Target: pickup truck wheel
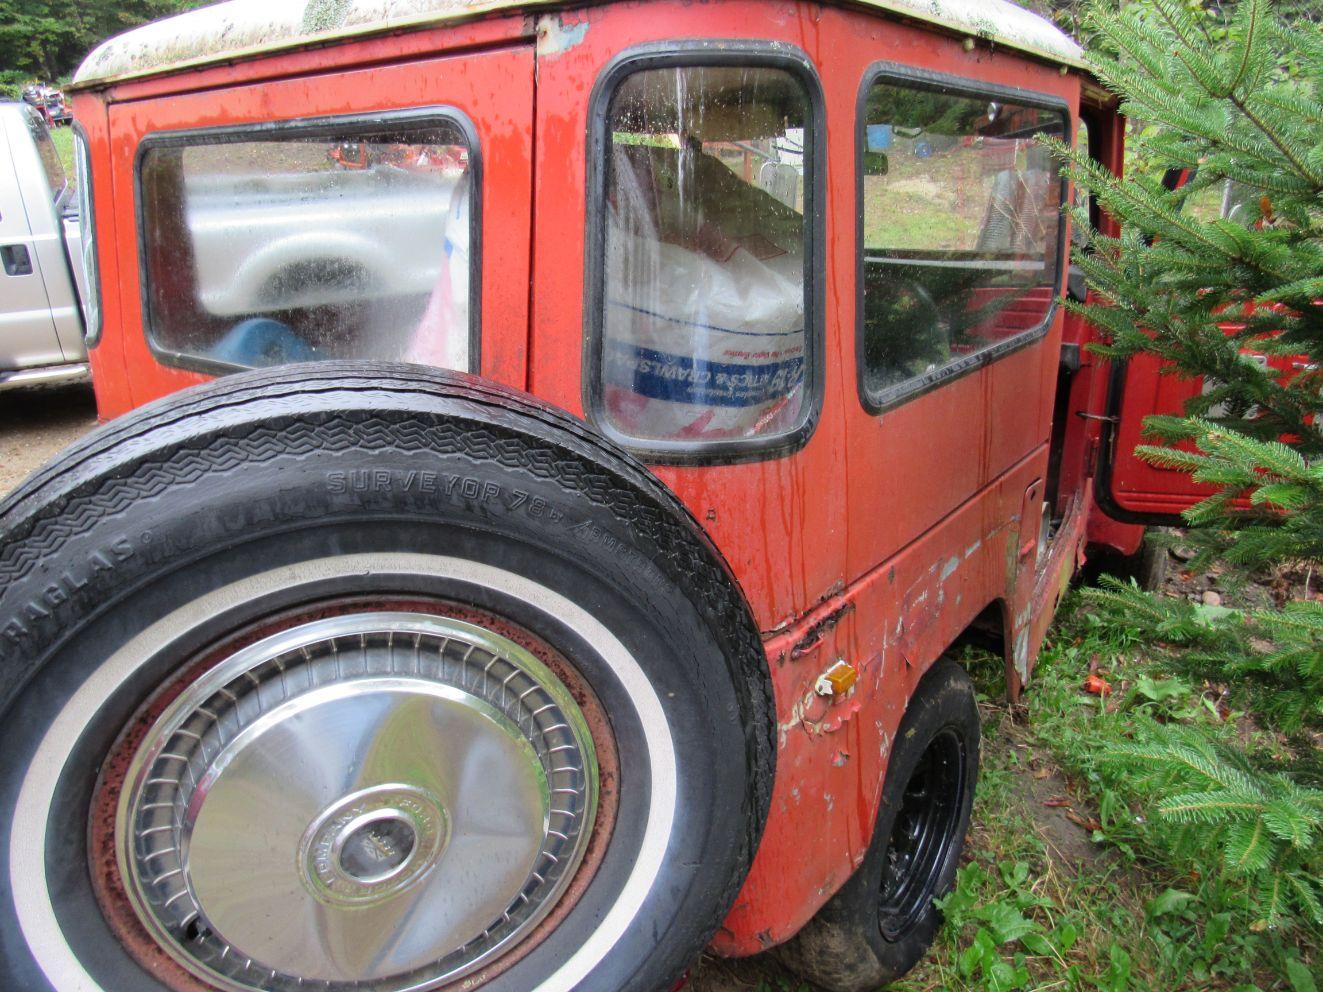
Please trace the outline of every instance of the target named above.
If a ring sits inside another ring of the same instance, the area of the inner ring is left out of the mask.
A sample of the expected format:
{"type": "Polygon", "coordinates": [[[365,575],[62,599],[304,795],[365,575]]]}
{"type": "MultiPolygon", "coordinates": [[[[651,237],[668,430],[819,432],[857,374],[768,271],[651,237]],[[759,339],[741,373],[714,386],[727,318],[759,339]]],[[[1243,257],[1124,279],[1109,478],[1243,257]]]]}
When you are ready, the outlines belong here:
{"type": "Polygon", "coordinates": [[[870,992],[902,976],[920,960],[940,928],[941,917],[933,902],[951,889],[969,824],[978,769],[980,724],[973,687],[966,672],[952,660],[942,658],[926,673],[909,704],[893,745],[870,849],[852,878],[779,953],[792,969],[830,992],[870,992]]]}
{"type": "Polygon", "coordinates": [[[770,685],[756,627],[724,562],[680,504],[640,465],[568,417],[474,378],[413,367],[328,363],[239,374],[149,406],[92,434],[0,504],[0,697],[7,734],[0,765],[0,964],[19,988],[119,992],[318,989],[653,990],[671,985],[710,939],[744,878],[767,810],[773,750],[770,685]]]}

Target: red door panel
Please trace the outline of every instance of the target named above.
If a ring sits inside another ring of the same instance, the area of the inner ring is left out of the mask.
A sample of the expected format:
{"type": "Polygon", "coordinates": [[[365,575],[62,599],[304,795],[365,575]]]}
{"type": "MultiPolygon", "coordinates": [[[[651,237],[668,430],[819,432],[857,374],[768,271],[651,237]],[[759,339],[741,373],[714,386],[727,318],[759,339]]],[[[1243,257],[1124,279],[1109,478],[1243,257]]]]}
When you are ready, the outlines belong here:
{"type": "MultiPolygon", "coordinates": [[[[1120,519],[1156,523],[1179,523],[1180,512],[1216,491],[1212,486],[1198,484],[1184,471],[1155,467],[1134,454],[1136,445],[1158,443],[1143,434],[1145,417],[1156,414],[1183,415],[1186,403],[1200,394],[1206,385],[1203,379],[1184,379],[1160,372],[1162,363],[1154,356],[1140,355],[1117,367],[1113,374],[1111,406],[1115,418],[1110,445],[1104,451],[1099,492],[1108,513],[1120,519]]],[[[1294,371],[1292,357],[1265,356],[1245,348],[1241,358],[1272,368],[1284,376],[1294,371]]]]}

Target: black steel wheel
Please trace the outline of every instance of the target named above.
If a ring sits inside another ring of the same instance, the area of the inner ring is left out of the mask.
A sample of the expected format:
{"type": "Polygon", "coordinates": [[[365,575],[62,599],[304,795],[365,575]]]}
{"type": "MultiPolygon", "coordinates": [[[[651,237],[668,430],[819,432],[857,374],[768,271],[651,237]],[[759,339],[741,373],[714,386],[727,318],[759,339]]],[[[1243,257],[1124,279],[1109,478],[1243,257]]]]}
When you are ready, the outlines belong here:
{"type": "Polygon", "coordinates": [[[914,769],[904,790],[885,853],[879,900],[879,928],[885,940],[898,941],[929,908],[942,885],[944,869],[963,842],[963,804],[966,774],[965,744],[955,730],[946,728],[933,738],[914,769]]]}
{"type": "Polygon", "coordinates": [[[869,852],[857,871],[792,941],[780,950],[781,959],[805,978],[832,992],[870,992],[904,974],[924,955],[940,926],[941,916],[933,902],[951,889],[969,824],[979,759],[979,721],[973,687],[966,672],[952,660],[942,658],[931,667],[915,690],[895,738],[869,852]]]}

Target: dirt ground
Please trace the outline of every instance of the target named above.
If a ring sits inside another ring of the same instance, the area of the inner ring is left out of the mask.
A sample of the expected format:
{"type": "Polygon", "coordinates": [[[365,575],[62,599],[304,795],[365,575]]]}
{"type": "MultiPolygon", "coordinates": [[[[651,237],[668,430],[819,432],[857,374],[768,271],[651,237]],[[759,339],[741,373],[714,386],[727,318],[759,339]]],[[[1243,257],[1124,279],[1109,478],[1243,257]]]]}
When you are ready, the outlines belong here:
{"type": "Polygon", "coordinates": [[[84,386],[17,389],[0,393],[0,497],[6,495],[31,473],[69,444],[96,426],[95,407],[90,386],[84,386]]]}

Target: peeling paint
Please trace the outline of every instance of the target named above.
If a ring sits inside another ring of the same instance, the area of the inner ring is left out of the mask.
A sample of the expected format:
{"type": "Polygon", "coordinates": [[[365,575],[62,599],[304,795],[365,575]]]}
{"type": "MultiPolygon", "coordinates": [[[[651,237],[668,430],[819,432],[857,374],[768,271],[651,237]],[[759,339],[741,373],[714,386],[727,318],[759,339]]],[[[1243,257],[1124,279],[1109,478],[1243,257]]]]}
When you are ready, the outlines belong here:
{"type": "Polygon", "coordinates": [[[806,693],[795,702],[787,719],[777,723],[778,750],[784,750],[791,732],[798,730],[803,733],[826,733],[836,731],[859,707],[858,701],[849,702],[854,695],[853,689],[835,708],[831,700],[818,694],[811,686],[806,693]]]}
{"type": "Polygon", "coordinates": [[[777,730],[778,734],[778,749],[783,750],[786,746],[789,733],[801,727],[803,723],[805,713],[809,706],[822,700],[811,688],[808,693],[796,701],[790,712],[788,719],[782,722],[778,722],[777,730]]]}
{"type": "Polygon", "coordinates": [[[539,58],[557,56],[569,51],[583,42],[588,32],[589,26],[587,20],[567,27],[560,16],[546,16],[539,19],[538,26],[536,52],[539,58]]]}
{"type": "Polygon", "coordinates": [[[1015,635],[1013,658],[1015,669],[1022,682],[1027,682],[1029,677],[1029,631],[1027,626],[1015,635]]]}
{"type": "Polygon", "coordinates": [[[855,610],[854,602],[845,602],[821,619],[811,625],[800,639],[795,644],[790,653],[791,660],[798,659],[820,647],[824,642],[826,637],[841,621],[844,617],[855,610]]]}

